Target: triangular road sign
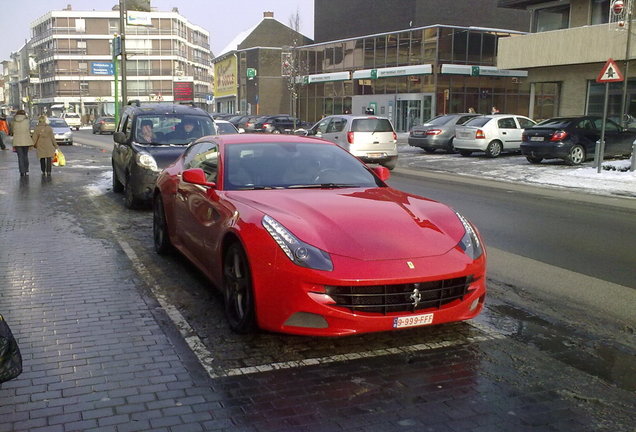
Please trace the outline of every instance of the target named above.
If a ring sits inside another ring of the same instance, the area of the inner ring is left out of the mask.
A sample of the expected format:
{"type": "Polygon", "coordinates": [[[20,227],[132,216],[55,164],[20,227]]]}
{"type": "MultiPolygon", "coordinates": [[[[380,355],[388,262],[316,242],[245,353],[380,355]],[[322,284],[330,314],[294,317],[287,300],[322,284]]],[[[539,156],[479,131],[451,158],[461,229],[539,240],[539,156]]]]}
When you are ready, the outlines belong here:
{"type": "Polygon", "coordinates": [[[615,61],[612,58],[608,59],[597,78],[596,77],[596,82],[598,83],[621,82],[625,80],[615,61]]]}

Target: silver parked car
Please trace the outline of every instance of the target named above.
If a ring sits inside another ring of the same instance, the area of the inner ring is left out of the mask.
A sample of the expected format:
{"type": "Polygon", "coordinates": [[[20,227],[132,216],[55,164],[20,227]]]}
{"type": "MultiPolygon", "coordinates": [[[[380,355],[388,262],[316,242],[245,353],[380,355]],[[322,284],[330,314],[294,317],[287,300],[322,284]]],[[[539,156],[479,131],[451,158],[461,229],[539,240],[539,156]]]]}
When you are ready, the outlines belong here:
{"type": "Polygon", "coordinates": [[[453,144],[454,148],[463,156],[468,156],[476,151],[480,151],[485,152],[486,156],[493,158],[498,157],[502,152],[509,151],[520,151],[520,146],[524,129],[534,126],[536,122],[524,116],[504,114],[497,114],[477,117],[470,120],[463,125],[456,127],[456,134],[453,144]]]}
{"type": "Polygon", "coordinates": [[[307,131],[306,135],[315,136],[333,142],[344,148],[364,162],[381,164],[390,170],[394,169],[397,164],[398,155],[397,146],[397,136],[391,123],[388,118],[369,115],[332,115],[324,118],[307,131]]]}
{"type": "Polygon", "coordinates": [[[428,153],[433,153],[437,149],[445,150],[448,153],[454,153],[453,140],[455,137],[455,130],[457,125],[461,125],[470,120],[480,115],[475,113],[459,113],[455,114],[446,114],[437,116],[425,122],[424,124],[415,126],[410,130],[408,140],[408,145],[421,148],[428,153]]]}

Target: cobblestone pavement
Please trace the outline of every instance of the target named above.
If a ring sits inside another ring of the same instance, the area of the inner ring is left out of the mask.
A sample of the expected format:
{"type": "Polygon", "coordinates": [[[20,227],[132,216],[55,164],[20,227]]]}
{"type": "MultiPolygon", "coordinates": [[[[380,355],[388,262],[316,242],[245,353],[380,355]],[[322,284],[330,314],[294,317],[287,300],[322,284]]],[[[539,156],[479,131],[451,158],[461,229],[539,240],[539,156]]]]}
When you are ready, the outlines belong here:
{"type": "Polygon", "coordinates": [[[559,431],[632,431],[636,420],[636,396],[633,389],[625,389],[568,364],[515,336],[520,331],[516,324],[490,315],[474,322],[431,327],[405,332],[334,339],[316,339],[259,333],[249,336],[232,335],[223,321],[218,295],[181,257],[157,257],[151,248],[149,211],[126,211],[121,197],[109,191],[111,156],[91,147],[64,148],[68,166],[54,169],[52,178],[42,178],[32,153],[30,177],[19,178],[15,154],[9,151],[0,152],[0,311],[11,325],[24,356],[24,373],[17,379],[0,385],[0,431],[217,431],[559,431]]]}

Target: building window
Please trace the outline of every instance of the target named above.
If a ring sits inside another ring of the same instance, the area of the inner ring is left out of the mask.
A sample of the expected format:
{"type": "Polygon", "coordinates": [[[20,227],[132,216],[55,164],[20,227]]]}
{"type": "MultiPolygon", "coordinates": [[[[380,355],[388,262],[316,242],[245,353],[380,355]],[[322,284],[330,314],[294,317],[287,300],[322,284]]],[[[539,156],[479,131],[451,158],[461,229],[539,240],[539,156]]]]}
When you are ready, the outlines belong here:
{"type": "Polygon", "coordinates": [[[566,5],[535,10],[533,18],[533,32],[542,32],[554,30],[565,29],[569,27],[570,4],[566,5]]]}
{"type": "Polygon", "coordinates": [[[558,115],[559,107],[560,84],[557,82],[545,82],[541,83],[534,83],[534,101],[533,99],[534,106],[532,116],[536,121],[547,119],[558,115]]]}
{"type": "Polygon", "coordinates": [[[590,24],[594,25],[597,24],[603,24],[609,22],[609,18],[610,0],[591,0],[592,4],[591,13],[591,20],[590,24]]]}

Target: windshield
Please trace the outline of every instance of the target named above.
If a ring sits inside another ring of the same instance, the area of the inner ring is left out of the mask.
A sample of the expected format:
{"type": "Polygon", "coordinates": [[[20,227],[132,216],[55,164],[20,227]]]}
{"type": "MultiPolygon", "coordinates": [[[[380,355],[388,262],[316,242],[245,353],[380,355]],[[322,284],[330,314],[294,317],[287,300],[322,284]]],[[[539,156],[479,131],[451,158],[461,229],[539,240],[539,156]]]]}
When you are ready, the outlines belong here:
{"type": "Polygon", "coordinates": [[[224,181],[225,189],[232,190],[282,188],[298,189],[303,188],[340,187],[362,187],[366,188],[384,186],[359,160],[340,147],[315,143],[297,143],[293,142],[277,143],[257,143],[233,144],[226,147],[224,164],[225,168],[224,181]]]}
{"type": "Polygon", "coordinates": [[[216,134],[213,121],[210,117],[199,115],[173,114],[156,114],[139,116],[136,122],[135,131],[135,141],[142,144],[149,143],[163,145],[186,145],[203,136],[216,134]]]}

